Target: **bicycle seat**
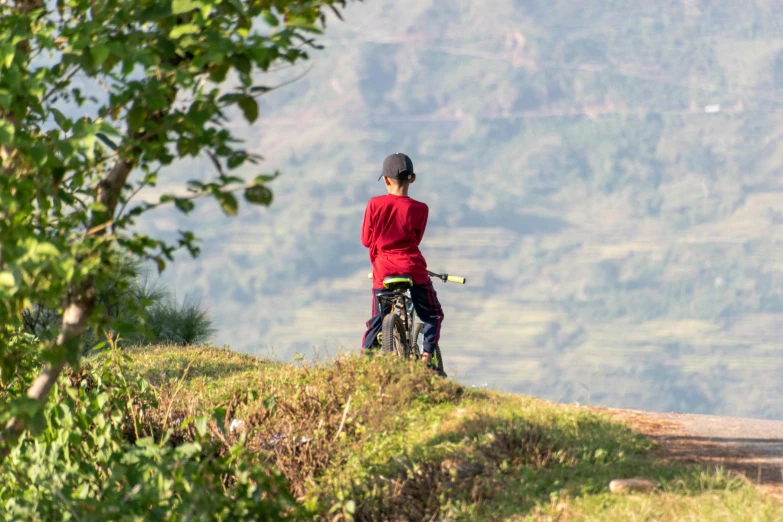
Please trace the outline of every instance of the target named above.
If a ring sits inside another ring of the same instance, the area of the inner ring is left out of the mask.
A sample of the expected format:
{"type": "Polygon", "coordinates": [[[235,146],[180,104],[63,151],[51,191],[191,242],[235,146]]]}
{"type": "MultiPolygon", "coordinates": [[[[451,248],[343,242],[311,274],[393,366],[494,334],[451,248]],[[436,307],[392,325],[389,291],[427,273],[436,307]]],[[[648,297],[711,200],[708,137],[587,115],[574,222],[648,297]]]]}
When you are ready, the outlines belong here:
{"type": "Polygon", "coordinates": [[[409,288],[413,286],[413,282],[412,278],[406,275],[397,275],[393,276],[388,276],[384,278],[383,283],[384,287],[389,290],[404,290],[409,288]]]}

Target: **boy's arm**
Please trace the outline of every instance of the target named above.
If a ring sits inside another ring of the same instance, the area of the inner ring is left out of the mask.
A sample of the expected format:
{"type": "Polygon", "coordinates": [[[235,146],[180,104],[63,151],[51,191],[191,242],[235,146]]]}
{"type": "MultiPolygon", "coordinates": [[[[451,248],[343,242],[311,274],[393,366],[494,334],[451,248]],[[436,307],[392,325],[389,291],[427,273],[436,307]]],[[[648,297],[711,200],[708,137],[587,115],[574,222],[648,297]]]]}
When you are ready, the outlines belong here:
{"type": "Polygon", "coordinates": [[[372,217],[371,202],[368,202],[365,212],[363,222],[361,235],[362,243],[364,247],[369,248],[371,244],[372,236],[372,217]]]}
{"type": "Polygon", "coordinates": [[[427,223],[428,219],[428,208],[425,204],[423,211],[423,215],[421,219],[421,224],[420,228],[416,232],[416,242],[418,246],[423,238],[427,223]]]}

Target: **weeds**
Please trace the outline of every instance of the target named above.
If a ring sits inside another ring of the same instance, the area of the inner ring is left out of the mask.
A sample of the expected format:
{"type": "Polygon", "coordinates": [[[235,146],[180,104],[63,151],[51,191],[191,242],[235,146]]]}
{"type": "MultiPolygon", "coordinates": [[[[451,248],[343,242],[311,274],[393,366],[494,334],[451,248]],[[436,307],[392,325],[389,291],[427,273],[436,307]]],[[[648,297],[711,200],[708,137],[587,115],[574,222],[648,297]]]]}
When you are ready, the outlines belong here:
{"type": "Polygon", "coordinates": [[[376,469],[373,479],[353,485],[350,497],[358,499],[355,514],[356,520],[383,521],[432,520],[443,514],[453,513],[460,510],[460,501],[474,507],[492,499],[503,474],[523,466],[535,469],[549,465],[557,448],[555,441],[549,440],[543,430],[526,422],[495,424],[488,417],[462,425],[463,443],[439,450],[418,448],[404,458],[395,458],[388,469],[376,469]]]}
{"type": "MultiPolygon", "coordinates": [[[[247,435],[248,448],[257,452],[262,460],[273,465],[286,476],[295,494],[302,498],[322,470],[338,463],[357,441],[361,440],[365,433],[377,433],[392,428],[393,418],[387,413],[400,411],[414,403],[433,404],[457,400],[464,391],[461,386],[435,377],[406,362],[391,357],[383,364],[369,364],[356,358],[349,357],[335,360],[332,365],[296,368],[279,366],[260,369],[214,394],[208,392],[200,397],[179,392],[182,380],[171,373],[166,381],[153,373],[153,382],[158,382],[158,400],[165,408],[153,413],[148,422],[151,429],[156,426],[176,425],[176,420],[194,415],[200,410],[217,409],[228,424],[239,418],[247,435]]],[[[190,361],[193,366],[188,375],[191,388],[197,383],[209,379],[210,373],[200,373],[198,365],[190,361]]],[[[192,435],[188,427],[174,429],[172,440],[188,440],[192,435]]],[[[225,436],[222,428],[215,423],[209,427],[213,435],[225,438],[227,445],[236,434],[225,436]]]]}
{"type": "MultiPolygon", "coordinates": [[[[644,456],[651,443],[625,427],[578,408],[554,405],[533,399],[466,389],[458,384],[432,376],[425,369],[393,357],[360,358],[346,355],[324,365],[288,365],[267,362],[225,350],[192,347],[131,350],[138,369],[149,375],[160,407],[139,413],[146,433],[161,432],[164,425],[171,427],[168,443],[176,446],[189,443],[196,435],[196,427],[181,420],[211,411],[214,419],[204,428],[218,444],[215,455],[223,455],[241,437],[256,461],[282,471],[296,499],[323,521],[438,520],[518,520],[522,515],[544,520],[572,520],[608,509],[628,514],[624,505],[634,500],[605,497],[610,479],[640,475],[663,483],[662,493],[696,505],[723,483],[719,475],[657,462],[644,456]]],[[[742,500],[732,513],[754,503],[766,509],[766,504],[749,493],[746,483],[726,493],[742,500]]]]}
{"type": "Polygon", "coordinates": [[[31,422],[36,423],[37,432],[28,433],[11,449],[0,470],[0,520],[88,520],[92,521],[185,520],[301,520],[308,515],[294,500],[284,479],[275,471],[260,465],[240,439],[228,445],[208,433],[206,416],[191,417],[183,423],[194,427],[187,442],[169,439],[166,432],[155,428],[148,413],[161,411],[157,393],[144,378],[127,371],[127,360],[119,350],[113,349],[102,357],[85,363],[78,370],[66,372],[52,391],[52,400],[31,422]]]}

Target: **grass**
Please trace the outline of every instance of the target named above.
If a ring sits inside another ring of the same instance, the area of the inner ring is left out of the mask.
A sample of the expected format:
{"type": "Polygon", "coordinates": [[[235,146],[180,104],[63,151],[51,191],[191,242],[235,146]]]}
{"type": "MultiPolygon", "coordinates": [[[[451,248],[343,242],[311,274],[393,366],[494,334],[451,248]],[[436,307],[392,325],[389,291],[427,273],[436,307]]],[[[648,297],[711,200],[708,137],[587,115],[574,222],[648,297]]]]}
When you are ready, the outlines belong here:
{"type": "MultiPolygon", "coordinates": [[[[422,368],[394,358],[342,356],[330,363],[317,365],[272,363],[226,350],[207,347],[161,347],[130,350],[135,367],[149,376],[159,395],[159,412],[147,412],[151,423],[175,425],[177,419],[199,410],[223,408],[227,423],[241,418],[250,448],[285,474],[295,495],[322,520],[533,520],[537,521],[612,520],[783,520],[781,507],[742,479],[727,474],[657,461],[651,454],[651,442],[603,416],[577,407],[558,405],[532,398],[477,390],[429,375],[422,368]],[[608,493],[610,479],[638,477],[659,481],[661,488],[657,493],[619,496],[608,493]]],[[[173,438],[188,438],[185,430],[173,438]]]]}

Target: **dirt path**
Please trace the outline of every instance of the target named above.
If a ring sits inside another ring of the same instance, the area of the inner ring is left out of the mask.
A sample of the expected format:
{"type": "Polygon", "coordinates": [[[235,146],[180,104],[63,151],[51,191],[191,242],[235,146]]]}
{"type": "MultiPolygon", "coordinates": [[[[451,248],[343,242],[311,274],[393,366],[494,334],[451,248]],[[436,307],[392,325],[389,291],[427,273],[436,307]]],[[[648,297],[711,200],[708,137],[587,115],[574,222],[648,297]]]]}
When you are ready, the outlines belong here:
{"type": "Polygon", "coordinates": [[[777,495],[783,495],[783,421],[772,421],[753,419],[672,413],[654,413],[631,410],[596,408],[596,410],[609,413],[613,418],[624,422],[656,441],[664,457],[685,462],[719,466],[738,472],[777,495]]]}

